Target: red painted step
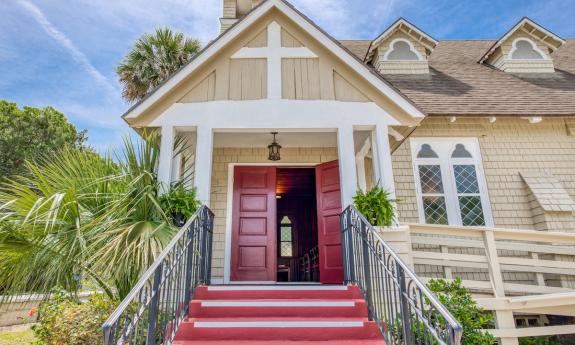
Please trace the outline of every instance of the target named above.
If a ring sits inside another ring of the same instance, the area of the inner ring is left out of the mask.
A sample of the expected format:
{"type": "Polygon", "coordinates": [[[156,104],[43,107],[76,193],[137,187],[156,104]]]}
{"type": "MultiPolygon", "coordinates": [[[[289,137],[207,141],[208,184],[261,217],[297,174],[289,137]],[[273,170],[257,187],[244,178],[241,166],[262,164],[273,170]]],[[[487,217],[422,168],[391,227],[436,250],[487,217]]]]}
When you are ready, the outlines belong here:
{"type": "Polygon", "coordinates": [[[244,345],[278,345],[282,344],[309,345],[329,344],[352,345],[358,344],[373,345],[386,345],[376,323],[367,319],[367,306],[358,288],[353,286],[321,285],[231,285],[226,286],[204,286],[198,288],[190,305],[189,317],[179,326],[174,345],[229,345],[233,344],[244,345]]]}
{"type": "Polygon", "coordinates": [[[252,286],[234,285],[232,286],[229,285],[225,286],[206,286],[198,287],[194,295],[194,299],[205,300],[265,299],[363,299],[358,288],[354,286],[332,285],[300,285],[296,286],[290,285],[272,285],[268,286],[264,285],[252,286]]]}
{"type": "Polygon", "coordinates": [[[360,299],[350,300],[339,299],[333,300],[300,299],[258,300],[251,299],[247,300],[193,300],[190,304],[190,317],[214,318],[229,317],[235,318],[240,317],[354,317],[367,318],[367,306],[364,300],[360,299]]]}
{"type": "Polygon", "coordinates": [[[315,341],[304,341],[282,340],[265,340],[259,341],[249,340],[245,341],[239,340],[204,340],[182,341],[175,341],[172,345],[385,345],[384,341],[377,339],[359,339],[357,340],[337,340],[315,341]]]}
{"type": "Polygon", "coordinates": [[[310,341],[348,339],[378,339],[381,335],[375,323],[364,319],[322,318],[286,318],[282,319],[274,318],[230,318],[226,319],[192,319],[182,322],[175,340],[232,340],[236,339],[247,340],[303,340],[310,341]]]}

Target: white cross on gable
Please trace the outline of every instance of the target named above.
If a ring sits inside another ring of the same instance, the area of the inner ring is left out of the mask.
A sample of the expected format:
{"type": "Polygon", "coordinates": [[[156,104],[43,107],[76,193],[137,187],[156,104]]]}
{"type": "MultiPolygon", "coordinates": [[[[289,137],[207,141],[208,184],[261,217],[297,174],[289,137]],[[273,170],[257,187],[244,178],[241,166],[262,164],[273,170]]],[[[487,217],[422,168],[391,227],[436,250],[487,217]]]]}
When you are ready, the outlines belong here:
{"type": "Polygon", "coordinates": [[[281,68],[282,58],[318,58],[312,51],[305,47],[281,47],[281,26],[275,21],[269,24],[267,28],[267,47],[243,47],[231,56],[232,59],[259,58],[267,58],[267,97],[271,99],[280,99],[282,96],[281,83],[281,68]]]}

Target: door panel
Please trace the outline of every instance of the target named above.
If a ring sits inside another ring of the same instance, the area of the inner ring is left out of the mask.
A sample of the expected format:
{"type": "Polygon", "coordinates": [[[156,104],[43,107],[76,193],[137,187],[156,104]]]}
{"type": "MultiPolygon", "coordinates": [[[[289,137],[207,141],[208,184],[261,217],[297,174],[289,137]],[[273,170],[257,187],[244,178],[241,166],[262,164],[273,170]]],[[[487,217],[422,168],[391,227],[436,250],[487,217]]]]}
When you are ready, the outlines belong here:
{"type": "Polygon", "coordinates": [[[276,234],[275,230],[276,218],[276,200],[275,196],[276,178],[276,167],[235,167],[234,174],[234,182],[232,228],[231,277],[231,281],[276,281],[276,234]]]}
{"type": "Polygon", "coordinates": [[[339,167],[338,160],[326,163],[316,166],[316,188],[318,231],[319,262],[320,268],[320,281],[323,283],[343,283],[343,270],[339,216],[342,210],[341,199],[339,167]]]}

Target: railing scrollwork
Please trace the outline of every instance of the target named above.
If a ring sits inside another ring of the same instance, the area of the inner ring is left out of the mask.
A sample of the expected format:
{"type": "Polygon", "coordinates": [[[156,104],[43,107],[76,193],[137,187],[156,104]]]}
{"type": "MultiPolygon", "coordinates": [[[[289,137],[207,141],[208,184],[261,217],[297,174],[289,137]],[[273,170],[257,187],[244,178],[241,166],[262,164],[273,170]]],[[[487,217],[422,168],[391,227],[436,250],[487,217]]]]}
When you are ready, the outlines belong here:
{"type": "Polygon", "coordinates": [[[388,345],[436,344],[441,345],[460,345],[462,327],[436,297],[408,266],[383,239],[375,228],[353,206],[349,206],[341,213],[340,220],[342,235],[342,248],[345,283],[358,286],[368,304],[369,317],[376,322],[388,345]]]}

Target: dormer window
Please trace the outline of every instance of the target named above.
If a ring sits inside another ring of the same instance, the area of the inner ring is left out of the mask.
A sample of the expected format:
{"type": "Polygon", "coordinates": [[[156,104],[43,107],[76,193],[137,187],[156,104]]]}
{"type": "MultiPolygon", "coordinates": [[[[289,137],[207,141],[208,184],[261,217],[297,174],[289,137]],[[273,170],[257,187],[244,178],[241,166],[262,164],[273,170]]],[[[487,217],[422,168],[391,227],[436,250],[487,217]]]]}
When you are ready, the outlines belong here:
{"type": "Polygon", "coordinates": [[[521,60],[541,60],[546,58],[544,54],[537,46],[532,40],[525,38],[518,38],[513,41],[512,48],[508,55],[508,59],[521,60]]]}
{"type": "Polygon", "coordinates": [[[505,72],[514,73],[554,73],[554,65],[550,54],[560,47],[565,41],[559,37],[527,18],[524,18],[518,23],[501,38],[495,42],[479,61],[479,63],[488,64],[505,72]]]}
{"type": "Polygon", "coordinates": [[[429,68],[427,59],[437,44],[437,41],[404,19],[400,18],[372,42],[369,49],[366,57],[366,61],[371,63],[381,74],[424,74],[429,73],[429,68]]]}
{"type": "Polygon", "coordinates": [[[384,60],[391,61],[417,61],[422,60],[420,53],[414,48],[412,43],[405,39],[396,39],[391,42],[389,50],[384,54],[384,60]]]}

